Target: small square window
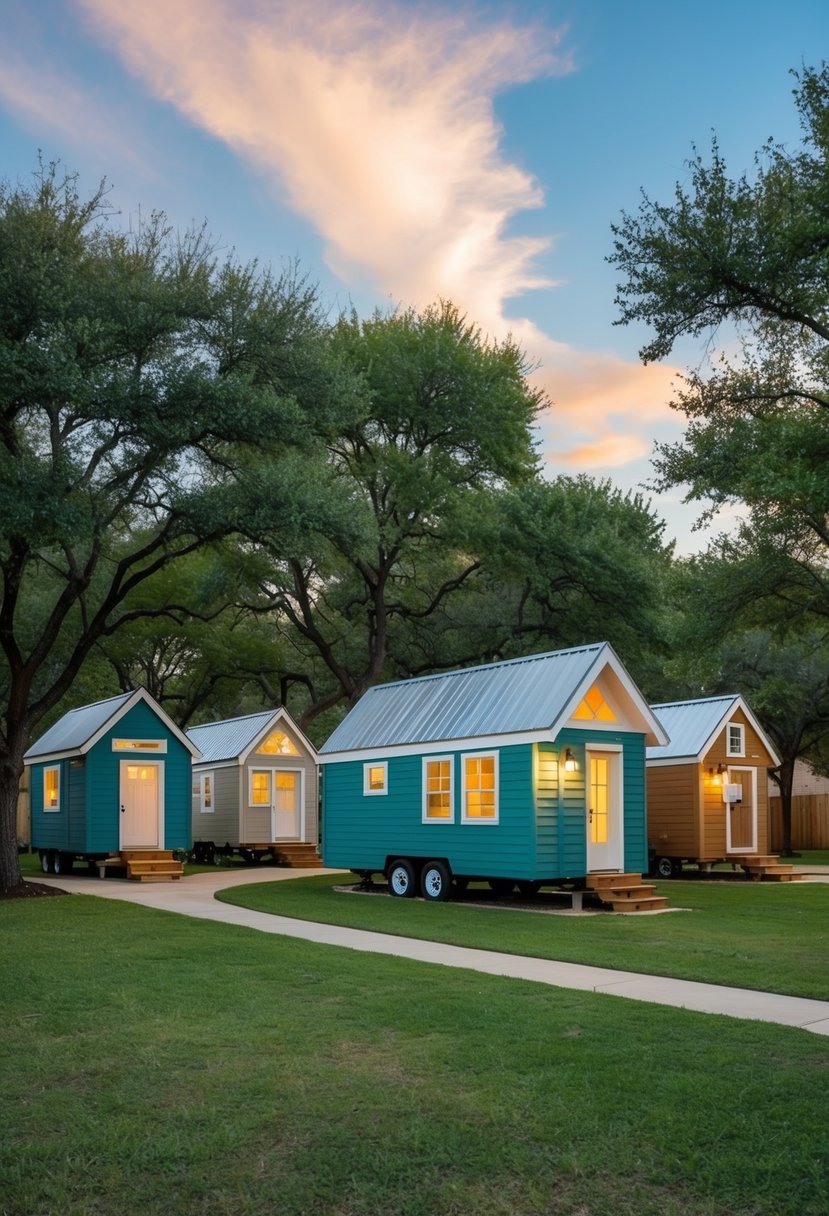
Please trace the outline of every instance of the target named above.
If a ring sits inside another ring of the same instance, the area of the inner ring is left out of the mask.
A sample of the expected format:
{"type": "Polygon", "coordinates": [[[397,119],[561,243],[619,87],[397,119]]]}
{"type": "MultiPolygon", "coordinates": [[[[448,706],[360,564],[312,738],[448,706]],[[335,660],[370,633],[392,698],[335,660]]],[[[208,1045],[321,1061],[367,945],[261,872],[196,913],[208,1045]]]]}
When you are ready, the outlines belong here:
{"type": "Polygon", "coordinates": [[[729,723],[727,727],[727,756],[732,757],[742,757],[745,753],[745,729],[742,724],[734,723],[729,723]]]}
{"type": "Polygon", "coordinates": [[[498,753],[467,755],[463,757],[462,817],[462,822],[498,822],[498,753]]]}
{"type": "Polygon", "coordinates": [[[388,791],[388,767],[387,762],[366,763],[363,767],[363,791],[364,795],[385,795],[388,791]]]}

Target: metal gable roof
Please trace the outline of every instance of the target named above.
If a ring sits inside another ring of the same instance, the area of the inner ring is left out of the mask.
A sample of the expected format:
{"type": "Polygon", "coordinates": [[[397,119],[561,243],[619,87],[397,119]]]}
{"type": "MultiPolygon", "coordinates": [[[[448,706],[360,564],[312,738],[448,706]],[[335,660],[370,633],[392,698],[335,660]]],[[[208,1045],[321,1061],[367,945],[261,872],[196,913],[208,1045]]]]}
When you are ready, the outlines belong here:
{"type": "Polygon", "coordinates": [[[649,723],[654,718],[608,643],[595,644],[375,686],[368,690],[320,749],[320,756],[371,748],[424,744],[442,740],[465,739],[554,730],[572,709],[573,699],[586,683],[609,663],[627,683],[631,694],[649,723]]]}
{"type": "Polygon", "coordinates": [[[313,747],[285,709],[281,707],[235,718],[193,727],[186,732],[188,736],[201,752],[200,764],[242,760],[255,742],[273,724],[284,721],[288,727],[306,747],[311,755],[315,754],[313,747]]]}
{"type": "Polygon", "coordinates": [[[723,696],[657,705],[651,707],[663,726],[670,740],[666,746],[649,746],[646,750],[647,760],[661,760],[699,757],[707,748],[709,741],[742,700],[736,693],[723,696]]]}
{"type": "Polygon", "coordinates": [[[193,755],[197,755],[197,749],[148,692],[140,687],[129,692],[69,711],[29,748],[24,756],[24,763],[31,763],[45,756],[58,757],[83,754],[93,747],[103,733],[117,723],[133,706],[143,702],[149,706],[167,730],[179,740],[193,755]]]}

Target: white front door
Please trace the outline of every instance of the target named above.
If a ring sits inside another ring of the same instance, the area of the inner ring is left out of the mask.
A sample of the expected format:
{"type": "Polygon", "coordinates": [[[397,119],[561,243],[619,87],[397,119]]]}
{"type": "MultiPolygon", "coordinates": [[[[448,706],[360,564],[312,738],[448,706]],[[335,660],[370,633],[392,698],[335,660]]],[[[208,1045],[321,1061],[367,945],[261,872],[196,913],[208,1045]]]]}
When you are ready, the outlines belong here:
{"type": "Polygon", "coordinates": [[[607,870],[620,871],[623,865],[623,820],[621,790],[621,750],[587,750],[586,755],[587,847],[587,872],[607,870]]]}
{"type": "Polygon", "coordinates": [[[726,852],[754,853],[757,848],[757,769],[750,767],[730,767],[725,779],[728,784],[741,786],[741,801],[725,804],[726,824],[726,852]]]}
{"type": "Polygon", "coordinates": [[[301,835],[301,770],[273,770],[272,815],[273,840],[299,839],[301,835]]]}
{"type": "Polygon", "coordinates": [[[120,764],[120,848],[163,848],[163,799],[163,761],[136,761],[121,759],[120,764]]]}

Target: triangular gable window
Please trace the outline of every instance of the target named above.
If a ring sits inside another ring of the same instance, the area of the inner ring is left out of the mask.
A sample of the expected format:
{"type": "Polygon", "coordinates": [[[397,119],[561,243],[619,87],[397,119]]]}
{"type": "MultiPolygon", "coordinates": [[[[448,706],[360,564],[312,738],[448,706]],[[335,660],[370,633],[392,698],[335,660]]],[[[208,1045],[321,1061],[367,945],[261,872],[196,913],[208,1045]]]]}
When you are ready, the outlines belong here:
{"type": "Polygon", "coordinates": [[[597,687],[593,684],[573,714],[573,720],[612,722],[616,721],[616,716],[597,687]]]}
{"type": "Polygon", "coordinates": [[[284,732],[274,732],[267,737],[257,749],[260,754],[297,756],[299,753],[296,747],[290,738],[284,732]]]}

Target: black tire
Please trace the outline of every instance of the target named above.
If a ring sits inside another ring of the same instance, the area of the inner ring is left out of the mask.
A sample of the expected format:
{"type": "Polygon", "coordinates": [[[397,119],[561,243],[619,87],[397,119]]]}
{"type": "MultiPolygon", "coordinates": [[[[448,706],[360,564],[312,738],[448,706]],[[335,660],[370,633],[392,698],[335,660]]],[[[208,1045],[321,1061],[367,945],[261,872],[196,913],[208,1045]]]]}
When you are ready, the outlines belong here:
{"type": "Polygon", "coordinates": [[[665,879],[676,877],[677,865],[671,857],[657,857],[654,867],[654,874],[658,877],[665,879]]]}
{"type": "Polygon", "coordinates": [[[51,856],[49,851],[45,850],[40,850],[39,852],[40,864],[42,873],[47,874],[53,872],[51,868],[51,856]]]}
{"type": "Polygon", "coordinates": [[[522,880],[517,883],[518,890],[521,895],[527,897],[536,895],[539,891],[541,887],[541,882],[530,880],[522,880]]]}
{"type": "Polygon", "coordinates": [[[51,858],[51,872],[58,875],[64,872],[65,868],[65,860],[64,855],[56,851],[52,851],[51,858]]]}
{"type": "Polygon", "coordinates": [[[440,861],[434,860],[427,863],[421,871],[420,888],[423,898],[431,902],[443,902],[450,898],[451,888],[451,874],[447,865],[440,861]]]}
{"type": "Polygon", "coordinates": [[[414,896],[416,891],[416,879],[414,867],[408,859],[403,858],[397,860],[390,865],[387,872],[388,887],[390,895],[399,898],[410,898],[414,896]]]}
{"type": "Polygon", "coordinates": [[[488,880],[488,884],[492,892],[499,897],[504,897],[510,895],[513,891],[515,884],[513,880],[498,878],[488,880]]]}

